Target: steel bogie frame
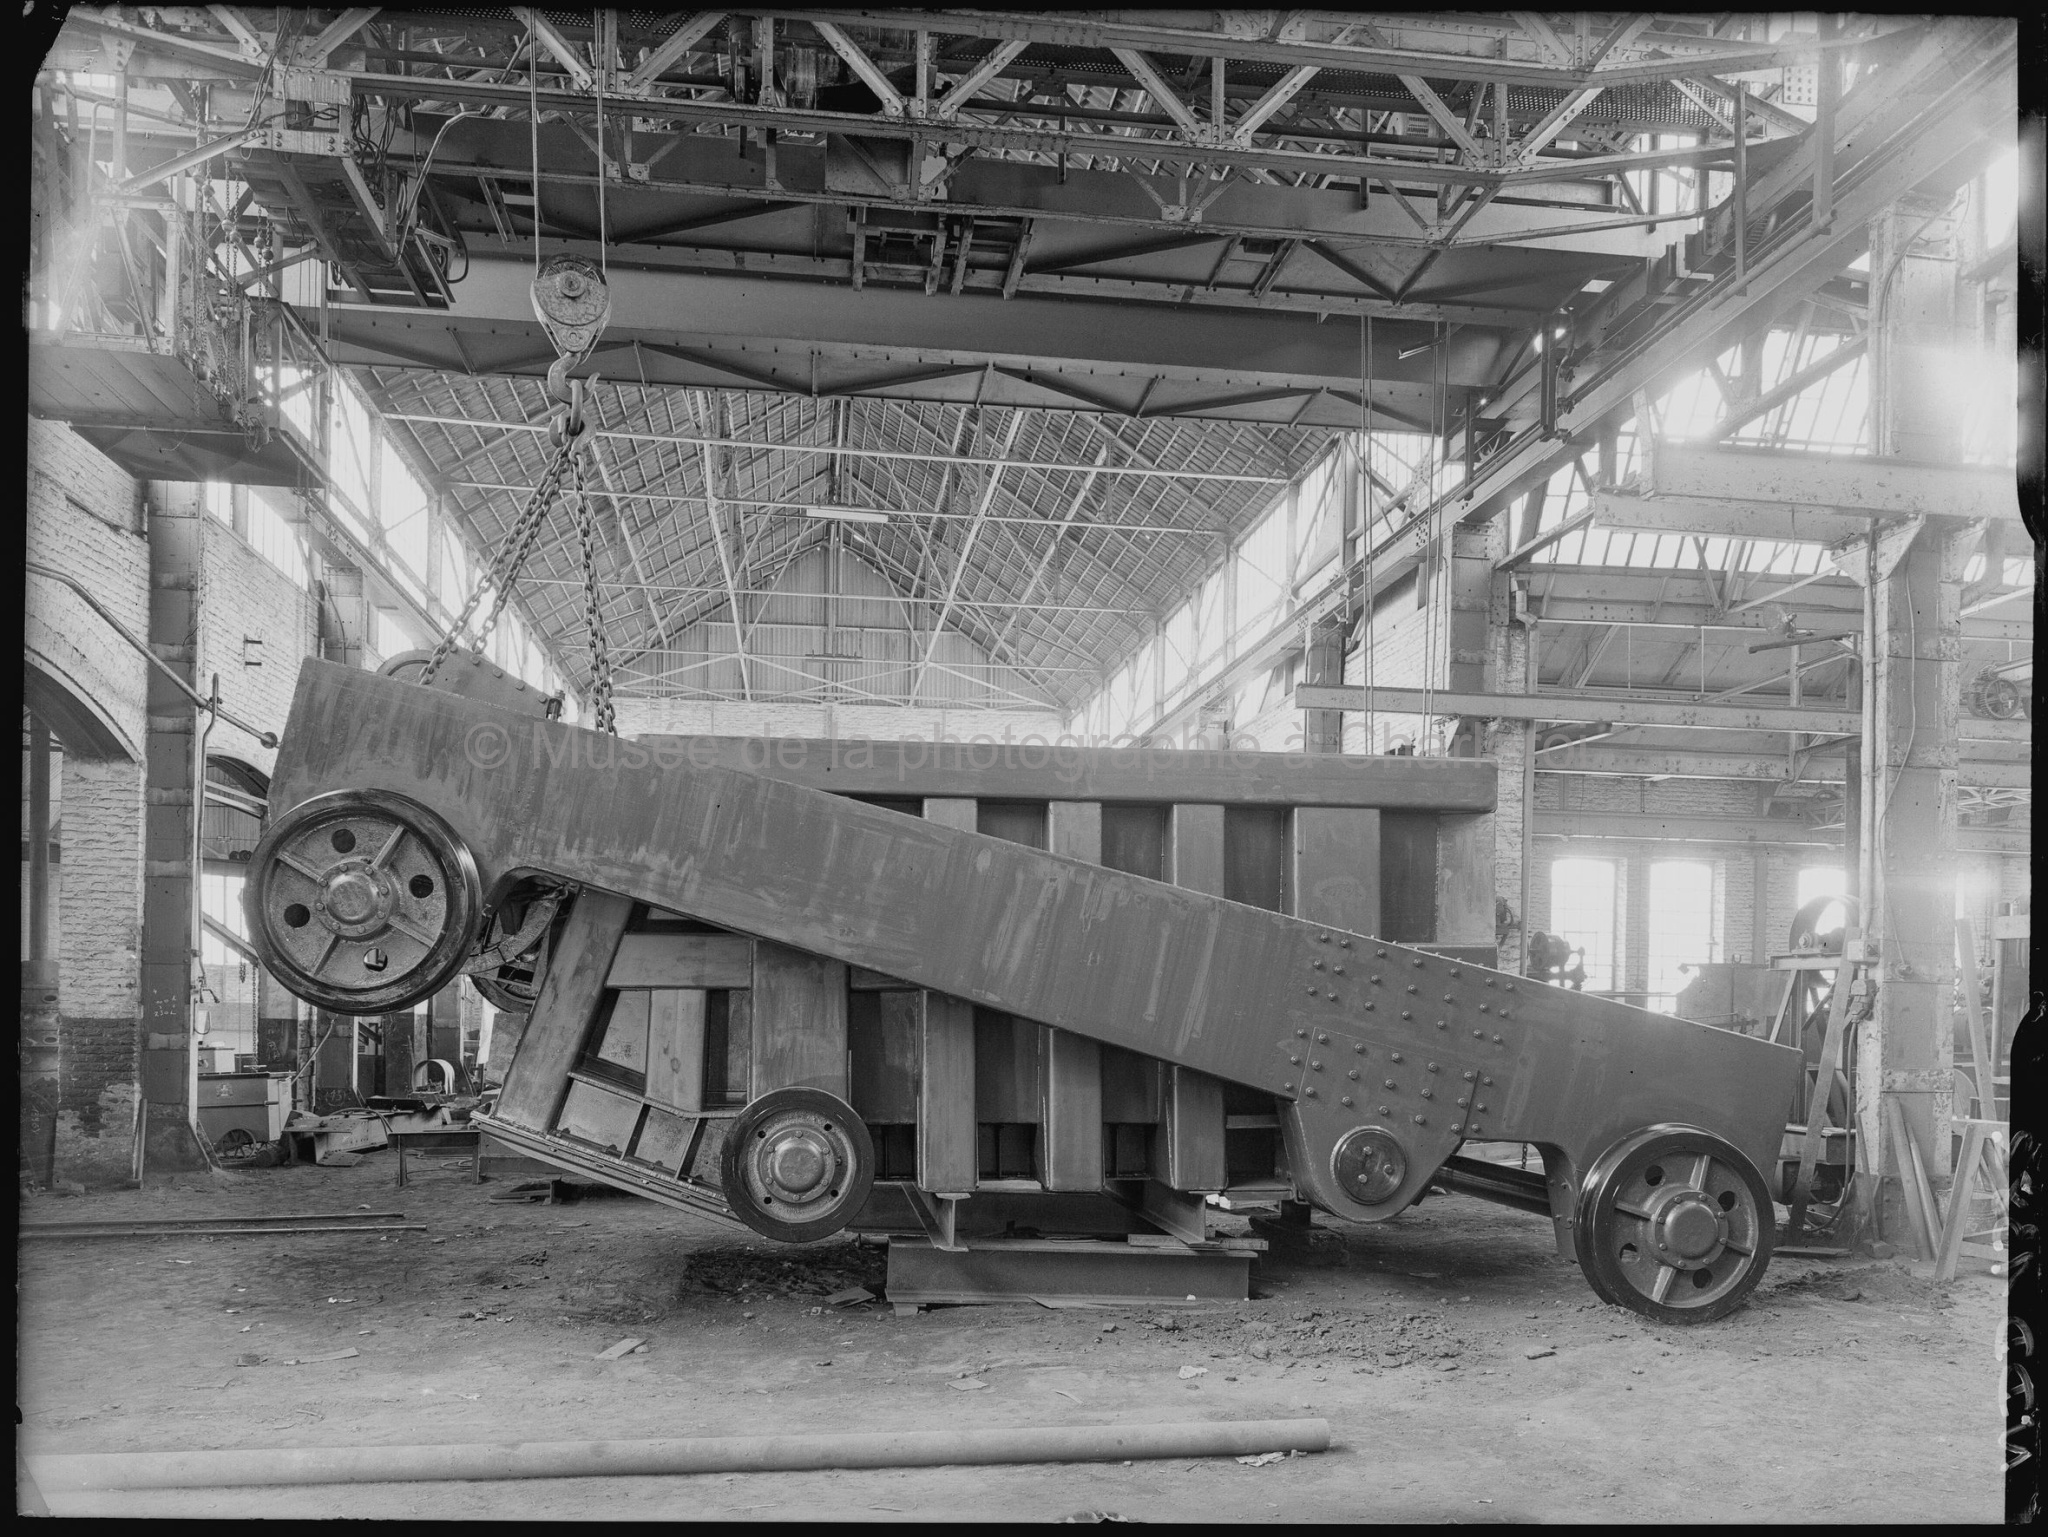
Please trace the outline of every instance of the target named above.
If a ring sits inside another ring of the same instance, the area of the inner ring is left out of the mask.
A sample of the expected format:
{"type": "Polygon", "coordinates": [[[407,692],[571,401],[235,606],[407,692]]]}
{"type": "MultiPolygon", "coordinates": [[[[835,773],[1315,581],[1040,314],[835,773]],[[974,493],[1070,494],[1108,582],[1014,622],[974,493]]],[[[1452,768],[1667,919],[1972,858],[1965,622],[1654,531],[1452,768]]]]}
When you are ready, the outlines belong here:
{"type": "MultiPolygon", "coordinates": [[[[550,1001],[609,976],[630,904],[643,903],[770,946],[789,974],[864,967],[957,1008],[980,1007],[1159,1061],[1190,1094],[1211,1080],[1270,1099],[1295,1193],[1324,1211],[1355,1220],[1383,1220],[1415,1202],[1465,1141],[1524,1141],[1541,1147],[1560,1244],[1571,1253],[1584,1175],[1624,1139],[1656,1127],[1689,1128],[1705,1159],[1769,1167],[1801,1065],[1793,1050],[1507,976],[1458,956],[1387,942],[749,772],[614,738],[326,663],[305,664],[272,785],[271,826],[289,829],[303,804],[340,791],[403,796],[445,824],[474,861],[488,902],[536,874],[581,888],[508,1078],[497,1121],[520,1146],[657,1195],[660,1178],[552,1135],[596,1009],[550,1018],[550,1001]]],[[[845,1062],[826,1021],[756,990],[753,1030],[792,1063],[784,1082],[840,1085],[845,1062]]],[[[705,1205],[704,1194],[667,1181],[674,1204],[705,1205]]]]}

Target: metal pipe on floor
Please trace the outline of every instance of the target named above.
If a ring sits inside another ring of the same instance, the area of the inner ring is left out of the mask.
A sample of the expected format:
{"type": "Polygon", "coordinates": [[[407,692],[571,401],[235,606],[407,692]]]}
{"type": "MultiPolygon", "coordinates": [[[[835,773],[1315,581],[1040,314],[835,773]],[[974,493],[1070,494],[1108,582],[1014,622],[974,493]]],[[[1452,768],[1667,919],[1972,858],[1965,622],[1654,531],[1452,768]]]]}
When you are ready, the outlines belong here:
{"type": "Polygon", "coordinates": [[[768,1435],[660,1440],[212,1450],[27,1456],[30,1470],[41,1489],[79,1491],[580,1477],[623,1477],[988,1464],[1111,1461],[1327,1450],[1332,1438],[1326,1419],[1305,1419],[865,1433],[768,1435]]]}

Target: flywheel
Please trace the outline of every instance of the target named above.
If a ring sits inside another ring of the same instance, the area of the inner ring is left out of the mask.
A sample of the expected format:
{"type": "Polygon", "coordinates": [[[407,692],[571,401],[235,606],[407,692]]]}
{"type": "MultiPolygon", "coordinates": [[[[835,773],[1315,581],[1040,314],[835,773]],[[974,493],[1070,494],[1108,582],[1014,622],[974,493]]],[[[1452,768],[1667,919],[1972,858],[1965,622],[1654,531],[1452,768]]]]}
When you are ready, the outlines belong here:
{"type": "Polygon", "coordinates": [[[1625,1137],[1596,1162],[1584,1181],[1576,1215],[1576,1256],[1592,1288],[1604,1299],[1665,1323],[1706,1323],[1720,1318],[1737,1308],[1761,1280],[1772,1255],[1776,1214],[1762,1176],[1739,1150],[1715,1135],[1689,1126],[1659,1125],[1625,1137]]]}
{"type": "Polygon", "coordinates": [[[311,798],[273,822],[254,851],[244,898],[251,937],[264,966],[298,997],[336,1012],[365,1015],[407,1008],[429,997],[454,978],[477,939],[483,904],[478,871],[469,849],[438,815],[406,797],[384,791],[338,791],[311,798]]]}
{"type": "Polygon", "coordinates": [[[809,1088],[782,1088],[760,1096],[745,1107],[727,1132],[721,1159],[722,1187],[733,1214],[755,1231],[781,1242],[799,1243],[826,1237],[844,1228],[865,1205],[872,1186],[875,1163],[869,1131],[850,1106],[827,1092],[809,1088]]]}

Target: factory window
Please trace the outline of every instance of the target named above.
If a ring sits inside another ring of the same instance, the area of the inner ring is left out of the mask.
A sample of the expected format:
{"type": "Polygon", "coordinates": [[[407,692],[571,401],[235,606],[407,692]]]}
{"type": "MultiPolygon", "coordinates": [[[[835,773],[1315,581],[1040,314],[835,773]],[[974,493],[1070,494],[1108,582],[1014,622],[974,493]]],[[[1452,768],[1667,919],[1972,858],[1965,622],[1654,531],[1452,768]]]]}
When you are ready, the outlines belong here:
{"type": "Polygon", "coordinates": [[[379,516],[389,549],[415,576],[424,577],[427,573],[430,526],[427,495],[415,477],[389,445],[381,456],[379,516]]]}
{"type": "Polygon", "coordinates": [[[341,495],[356,518],[351,520],[359,530],[371,511],[371,489],[375,450],[374,425],[366,407],[348,383],[338,380],[333,395],[330,460],[330,487],[341,495]]]}
{"type": "Polygon", "coordinates": [[[417,643],[392,609],[378,608],[375,614],[375,648],[385,660],[417,648],[417,643]]]}
{"type": "Polygon", "coordinates": [[[270,503],[264,492],[252,488],[247,501],[247,535],[249,543],[259,554],[302,589],[308,588],[310,579],[309,563],[299,527],[281,511],[270,503]]]}
{"type": "Polygon", "coordinates": [[[2019,194],[2019,152],[2017,148],[2007,151],[1987,169],[1982,178],[1981,190],[1972,188],[1973,195],[1983,198],[1983,239],[1986,245],[1994,247],[2011,237],[2015,228],[2019,194]]]}
{"type": "Polygon", "coordinates": [[[1609,991],[1615,986],[1617,874],[1615,864],[1609,860],[1574,858],[1554,862],[1551,874],[1551,928],[1574,948],[1583,949],[1587,991],[1609,991]]]}
{"type": "Polygon", "coordinates": [[[318,375],[311,371],[300,369],[290,364],[280,364],[278,370],[278,391],[284,420],[309,444],[315,440],[314,416],[317,397],[318,375]]]}
{"type": "Polygon", "coordinates": [[[444,532],[441,559],[435,596],[448,613],[458,613],[469,592],[469,561],[467,548],[461,539],[451,532],[444,532]]]}
{"type": "Polygon", "coordinates": [[[1715,959],[1714,872],[1711,864],[1695,861],[1659,861],[1651,864],[1648,915],[1648,1006],[1660,1012],[1673,1013],[1676,996],[1692,978],[1688,968],[1715,959]]]}
{"type": "Polygon", "coordinates": [[[208,514],[229,527],[233,527],[233,489],[231,485],[217,482],[205,482],[202,488],[202,498],[204,509],[208,514]]]}
{"type": "MultiPolygon", "coordinates": [[[[213,924],[246,941],[247,931],[242,902],[244,877],[237,873],[204,873],[201,878],[202,913],[213,924]]],[[[208,966],[235,966],[244,958],[209,928],[202,934],[202,963],[208,966]]]]}

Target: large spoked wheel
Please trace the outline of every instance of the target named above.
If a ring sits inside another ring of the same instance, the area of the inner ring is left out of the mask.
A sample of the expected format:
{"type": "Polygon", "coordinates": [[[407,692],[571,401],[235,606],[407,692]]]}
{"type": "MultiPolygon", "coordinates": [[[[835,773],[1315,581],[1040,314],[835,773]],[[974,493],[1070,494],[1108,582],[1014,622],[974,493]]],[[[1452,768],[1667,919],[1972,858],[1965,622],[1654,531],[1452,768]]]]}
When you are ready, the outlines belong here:
{"type": "Polygon", "coordinates": [[[373,1014],[406,1008],[430,996],[454,977],[478,938],[482,906],[479,874],[470,851],[438,815],[406,797],[383,791],[338,791],[307,800],[275,822],[254,851],[245,899],[252,937],[262,961],[292,993],[321,1007],[348,1014],[373,1014]]]}
{"type": "Polygon", "coordinates": [[[1764,1180],[1745,1156],[1721,1138],[1695,1128],[1667,1125],[1649,1128],[1624,1139],[1596,1162],[1583,1184],[1576,1216],[1576,1246],[1580,1264],[1594,1290],[1604,1299],[1665,1323],[1704,1323],[1719,1319],[1740,1306],[1769,1266],[1775,1233],[1775,1214],[1764,1180]]]}
{"type": "Polygon", "coordinates": [[[874,1156],[867,1128],[847,1104],[823,1090],[785,1087],[753,1100],[736,1118],[723,1145],[721,1164],[722,1187],[733,1214],[754,1230],[777,1241],[799,1243],[826,1237],[843,1229],[866,1203],[873,1182],[874,1156]]]}

